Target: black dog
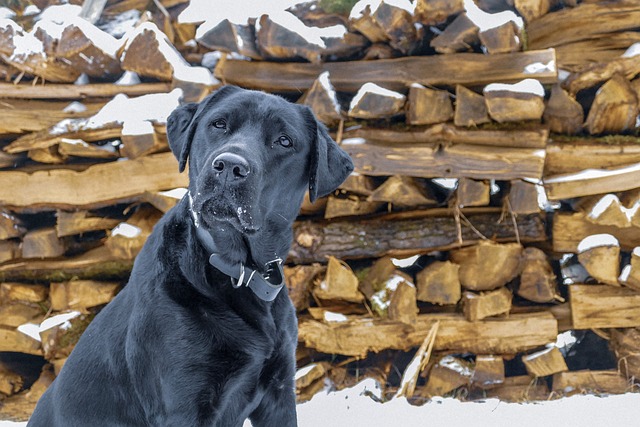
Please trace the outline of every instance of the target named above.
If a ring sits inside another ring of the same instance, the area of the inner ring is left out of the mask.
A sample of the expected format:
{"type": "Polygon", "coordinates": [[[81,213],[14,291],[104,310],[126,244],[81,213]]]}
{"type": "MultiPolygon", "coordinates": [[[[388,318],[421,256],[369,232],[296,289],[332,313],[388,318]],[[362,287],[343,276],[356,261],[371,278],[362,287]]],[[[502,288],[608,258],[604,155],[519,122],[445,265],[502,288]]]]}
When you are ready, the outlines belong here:
{"type": "Polygon", "coordinates": [[[219,90],[199,104],[187,104],[174,111],[168,119],[168,141],[183,171],[189,158],[189,194],[159,221],[136,260],[127,287],[98,314],[82,336],[58,377],[40,400],[28,426],[172,426],[241,426],[248,417],[255,426],[296,426],[294,380],[297,327],[295,312],[283,286],[281,260],[286,258],[292,239],[292,225],[308,187],[312,199],[331,193],[354,169],[350,159],[329,136],[308,107],[290,103],[276,96],[227,86],[219,90]]]}

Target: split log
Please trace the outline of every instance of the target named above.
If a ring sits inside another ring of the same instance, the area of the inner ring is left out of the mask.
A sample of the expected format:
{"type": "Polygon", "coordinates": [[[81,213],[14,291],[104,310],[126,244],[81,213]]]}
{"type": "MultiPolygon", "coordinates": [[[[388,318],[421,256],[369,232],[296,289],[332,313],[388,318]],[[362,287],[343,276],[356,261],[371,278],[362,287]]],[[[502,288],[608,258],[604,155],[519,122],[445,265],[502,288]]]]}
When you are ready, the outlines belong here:
{"type": "Polygon", "coordinates": [[[569,285],[571,309],[573,324],[576,329],[619,328],[640,326],[640,295],[637,291],[621,287],[614,287],[606,285],[569,285]]]}
{"type": "Polygon", "coordinates": [[[539,194],[538,185],[524,180],[512,180],[509,184],[509,191],[507,197],[511,211],[515,214],[530,214],[538,212],[541,210],[538,200],[539,194]]]}
{"type": "Polygon", "coordinates": [[[110,230],[119,224],[121,220],[102,217],[85,210],[81,210],[69,212],[68,211],[58,210],[56,214],[56,232],[58,237],[62,237],[80,234],[91,231],[106,230],[110,230]]]}
{"type": "Polygon", "coordinates": [[[0,198],[6,207],[28,207],[35,208],[44,206],[56,208],[95,207],[106,206],[119,202],[135,199],[146,191],[157,191],[187,186],[187,176],[177,173],[177,162],[172,153],[163,153],[127,161],[93,165],[82,172],[67,170],[39,171],[32,173],[17,171],[0,171],[0,177],[4,184],[0,189],[0,198]],[[105,180],[109,182],[108,186],[100,184],[105,180]],[[14,188],[21,188],[20,192],[13,191],[14,188]]]}
{"type": "Polygon", "coordinates": [[[41,85],[24,84],[0,83],[0,93],[2,93],[2,98],[19,99],[66,99],[105,98],[111,98],[121,93],[131,97],[136,96],[158,93],[166,93],[171,90],[170,84],[162,82],[155,83],[144,83],[133,85],[95,84],[80,85],[68,84],[61,84],[41,86],[41,85]]]}
{"type": "Polygon", "coordinates": [[[45,301],[48,295],[48,288],[42,285],[6,282],[0,284],[0,301],[4,304],[10,302],[37,303],[45,301]]]}
{"type": "Polygon", "coordinates": [[[325,219],[329,219],[348,216],[358,216],[372,214],[378,211],[386,205],[386,203],[368,201],[368,200],[357,196],[341,197],[329,196],[326,205],[324,216],[325,219]]]}
{"type": "Polygon", "coordinates": [[[562,354],[558,348],[554,346],[551,346],[544,350],[533,353],[522,357],[522,360],[529,375],[536,377],[542,377],[555,374],[561,372],[565,372],[569,370],[562,354]]]}
{"type": "Polygon", "coordinates": [[[533,79],[526,79],[512,85],[504,84],[490,84],[484,88],[483,92],[488,112],[491,118],[501,123],[506,122],[514,122],[530,120],[535,120],[539,121],[542,117],[544,110],[544,89],[538,81],[533,79]]]}
{"type": "Polygon", "coordinates": [[[403,280],[397,284],[397,288],[393,291],[389,301],[388,312],[388,316],[389,320],[399,322],[410,325],[415,325],[417,320],[418,311],[416,296],[416,288],[409,280],[403,280]]]}
{"type": "Polygon", "coordinates": [[[15,302],[13,303],[4,303],[0,305],[0,327],[11,328],[16,328],[26,323],[34,323],[38,324],[43,320],[44,314],[43,309],[38,305],[26,303],[15,302]]]}
{"type": "Polygon", "coordinates": [[[315,297],[324,300],[339,300],[353,302],[361,302],[365,299],[358,289],[358,279],[347,264],[333,257],[329,257],[325,279],[314,288],[313,293],[315,297]]]}
{"type": "Polygon", "coordinates": [[[416,296],[418,300],[440,305],[450,305],[455,304],[461,299],[461,287],[458,275],[459,266],[449,261],[436,261],[425,268],[418,273],[416,279],[416,283],[418,291],[416,296]]]}
{"type": "Polygon", "coordinates": [[[587,200],[584,204],[580,206],[580,210],[588,215],[585,217],[592,223],[605,226],[612,226],[620,228],[631,227],[631,221],[633,217],[632,210],[624,207],[617,196],[613,194],[608,194],[601,197],[597,197],[591,200],[587,200]]]}
{"type": "Polygon", "coordinates": [[[640,237],[640,227],[636,227],[620,228],[612,226],[606,226],[594,224],[587,219],[587,215],[581,212],[575,213],[558,213],[554,214],[552,233],[553,243],[553,250],[559,253],[577,253],[579,244],[583,239],[592,235],[601,234],[610,234],[616,237],[620,244],[623,250],[632,250],[636,247],[640,237]]]}
{"type": "Polygon", "coordinates": [[[36,382],[32,385],[30,389],[9,397],[3,401],[3,405],[0,408],[0,418],[16,421],[27,421],[33,412],[38,401],[56,377],[49,365],[45,365],[40,376],[36,382]]]}
{"type": "Polygon", "coordinates": [[[463,177],[458,179],[458,183],[455,194],[456,200],[456,205],[460,207],[483,206],[489,205],[490,201],[490,183],[486,180],[475,180],[463,177]]]}
{"type": "Polygon", "coordinates": [[[198,35],[196,39],[199,44],[212,51],[235,52],[247,57],[258,60],[262,58],[259,52],[256,44],[254,28],[250,25],[236,24],[232,23],[228,19],[224,19],[218,24],[204,33],[205,34],[198,35]]]}
{"type": "Polygon", "coordinates": [[[474,46],[479,44],[480,40],[478,36],[479,28],[468,18],[467,14],[463,12],[456,17],[445,29],[441,34],[431,40],[430,45],[433,48],[439,53],[451,53],[472,51],[474,46]]]}
{"type": "Polygon", "coordinates": [[[633,378],[637,380],[640,376],[640,329],[636,328],[628,328],[624,329],[615,329],[611,330],[611,337],[610,344],[618,360],[618,365],[623,374],[629,379],[633,378]]]}
{"type": "Polygon", "coordinates": [[[547,151],[544,175],[550,177],[561,174],[578,172],[585,169],[606,169],[614,167],[626,166],[632,163],[640,163],[640,147],[635,138],[620,136],[609,136],[601,138],[582,138],[576,137],[564,138],[556,134],[547,147],[547,151]]]}
{"type": "Polygon", "coordinates": [[[397,322],[367,318],[355,318],[345,322],[326,324],[312,320],[300,322],[299,340],[309,347],[325,353],[365,357],[368,351],[378,352],[387,349],[407,350],[420,345],[428,332],[437,320],[440,324],[434,346],[435,351],[471,352],[478,354],[502,354],[523,351],[543,345],[557,338],[557,322],[550,313],[538,313],[534,314],[513,314],[505,319],[488,319],[476,322],[469,322],[460,314],[419,314],[414,327],[397,322]]]}
{"type": "Polygon", "coordinates": [[[554,392],[564,396],[568,396],[576,394],[622,394],[628,392],[630,387],[625,377],[618,370],[603,371],[587,370],[582,371],[562,372],[553,375],[552,388],[554,392]]]}
{"type": "Polygon", "coordinates": [[[506,377],[503,384],[493,389],[487,390],[486,394],[488,398],[497,398],[503,401],[508,402],[521,403],[535,401],[544,401],[549,399],[550,392],[545,382],[525,375],[513,377],[506,377]]]}
{"type": "Polygon", "coordinates": [[[544,122],[548,124],[552,132],[572,135],[581,132],[584,119],[584,112],[582,106],[572,97],[557,83],[552,88],[549,100],[546,104],[543,114],[544,122]]]}
{"type": "Polygon", "coordinates": [[[9,367],[0,364],[0,396],[6,397],[15,394],[21,390],[24,384],[24,380],[23,376],[17,373],[12,371],[9,367]]]}
{"type": "Polygon", "coordinates": [[[32,149],[28,151],[28,157],[32,160],[36,162],[47,164],[62,164],[66,162],[66,157],[60,154],[56,146],[51,146],[49,147],[32,149]]]}
{"type": "MultiPolygon", "coordinates": [[[[384,255],[399,256],[430,252],[434,250],[446,250],[460,246],[457,236],[459,230],[462,234],[462,244],[470,244],[478,241],[479,237],[473,230],[463,224],[460,230],[454,218],[447,209],[427,211],[433,215],[420,218],[409,213],[396,214],[361,220],[322,222],[301,221],[294,224],[294,241],[287,261],[299,264],[315,262],[326,262],[326,256],[332,255],[342,259],[377,258],[384,255]]],[[[515,241],[513,225],[510,221],[499,222],[499,213],[494,210],[495,214],[481,215],[466,214],[468,219],[479,232],[486,236],[492,236],[499,241],[515,241]]],[[[525,242],[547,240],[540,215],[520,216],[517,225],[521,241],[525,242]]],[[[507,261],[497,262],[504,267],[511,264],[507,261]]],[[[481,271],[480,276],[486,277],[491,275],[481,271]]],[[[494,271],[495,265],[484,271],[494,271]]]]}
{"type": "Polygon", "coordinates": [[[584,89],[594,87],[601,83],[608,81],[617,75],[624,77],[628,80],[632,80],[640,71],[640,58],[637,55],[629,57],[624,56],[602,63],[593,63],[581,72],[571,74],[563,84],[573,95],[584,89]]]}
{"type": "Polygon", "coordinates": [[[313,83],[311,87],[298,102],[307,105],[311,108],[318,119],[328,126],[333,125],[343,119],[340,105],[338,101],[336,92],[330,80],[330,76],[329,72],[322,72],[313,83]]]}
{"type": "Polygon", "coordinates": [[[623,270],[619,279],[619,282],[625,286],[640,292],[640,247],[636,247],[631,253],[630,264],[626,266],[623,270]]]}
{"type": "Polygon", "coordinates": [[[614,77],[605,83],[598,91],[590,110],[585,123],[585,127],[590,134],[615,133],[621,133],[625,131],[634,129],[636,124],[636,118],[638,115],[638,101],[634,92],[627,79],[619,75],[614,75],[614,77]]]}
{"type": "Polygon", "coordinates": [[[62,256],[66,251],[66,246],[64,241],[57,236],[55,228],[45,228],[43,229],[31,231],[24,235],[22,246],[22,254],[23,258],[53,258],[62,256]]]}
{"type": "Polygon", "coordinates": [[[385,289],[386,284],[395,273],[397,268],[389,256],[385,256],[375,260],[371,267],[367,269],[359,285],[359,289],[368,300],[371,300],[374,293],[385,289]]]}
{"type": "Polygon", "coordinates": [[[525,22],[529,23],[543,16],[549,12],[550,8],[556,4],[557,0],[514,0],[514,5],[520,16],[524,18],[525,22]]]}
{"type": "Polygon", "coordinates": [[[0,241],[0,264],[16,259],[21,257],[21,246],[20,242],[13,240],[8,240],[4,241],[0,241]]]}
{"type": "Polygon", "coordinates": [[[443,23],[451,16],[464,12],[465,8],[462,0],[417,0],[415,4],[415,15],[416,21],[429,25],[434,25],[443,23]]]}
{"type": "Polygon", "coordinates": [[[26,230],[23,226],[21,221],[17,218],[9,211],[3,210],[5,209],[0,209],[0,240],[5,240],[15,238],[20,238],[25,234],[26,230]]]}
{"type": "Polygon", "coordinates": [[[158,192],[145,192],[143,195],[143,200],[150,204],[161,212],[166,213],[177,204],[184,197],[187,192],[187,188],[179,188],[171,190],[158,192]]]}
{"type": "Polygon", "coordinates": [[[505,285],[519,274],[521,270],[521,257],[523,248],[519,243],[500,244],[484,240],[473,246],[456,250],[451,252],[451,260],[460,265],[459,274],[461,285],[467,289],[477,291],[486,291],[496,289],[505,285]]]}
{"type": "Polygon", "coordinates": [[[88,281],[84,280],[74,280],[66,282],[51,283],[50,291],[51,309],[57,311],[72,310],[84,312],[89,308],[105,304],[113,299],[121,287],[120,283],[88,281]]]}
{"type": "Polygon", "coordinates": [[[619,286],[618,279],[620,272],[620,245],[616,238],[609,234],[598,234],[584,238],[578,245],[578,260],[585,268],[591,277],[595,279],[600,283],[606,284],[614,286],[619,286]]]}
{"type": "Polygon", "coordinates": [[[488,292],[476,293],[467,291],[463,293],[462,298],[464,315],[466,319],[473,322],[484,319],[488,317],[496,316],[504,314],[508,314],[511,309],[512,294],[509,289],[504,287],[497,290],[488,292]]]}
{"type": "Polygon", "coordinates": [[[501,356],[485,355],[477,355],[475,362],[475,366],[471,380],[472,385],[481,389],[486,390],[493,389],[504,384],[505,380],[505,370],[504,361],[501,356]]]}
{"type": "Polygon", "coordinates": [[[373,43],[380,42],[388,42],[391,47],[405,54],[409,53],[418,38],[418,33],[413,21],[412,14],[407,10],[391,3],[380,1],[365,5],[364,9],[357,11],[352,8],[350,24],[352,28],[363,34],[368,39],[373,43]]]}
{"type": "Polygon", "coordinates": [[[325,272],[326,268],[319,264],[314,264],[310,265],[299,265],[292,267],[284,267],[285,279],[287,286],[289,296],[293,303],[297,311],[301,311],[309,307],[309,298],[313,283],[318,276],[320,274],[325,272]]]}
{"type": "Polygon", "coordinates": [[[456,98],[454,120],[455,125],[458,126],[472,127],[481,124],[490,122],[490,120],[483,95],[478,94],[460,85],[456,85],[456,98]]]}
{"type": "Polygon", "coordinates": [[[63,138],[59,140],[58,149],[59,154],[65,157],[71,156],[95,159],[116,159],[120,157],[120,155],[114,143],[101,145],[97,144],[90,144],[80,139],[75,139],[63,138]]]}
{"type": "MultiPolygon", "coordinates": [[[[372,311],[377,314],[380,318],[387,318],[400,321],[410,320],[404,323],[414,324],[417,311],[417,306],[415,294],[415,289],[410,276],[397,270],[394,270],[387,275],[376,278],[378,287],[369,299],[372,311]],[[391,305],[395,298],[395,307],[393,316],[391,312],[391,305]],[[400,287],[404,287],[397,298],[394,296],[400,287]],[[402,309],[407,311],[403,318],[402,309]],[[405,289],[412,286],[414,290],[405,289]]],[[[379,272],[383,270],[380,266],[377,270],[379,272]]]]}
{"type": "Polygon", "coordinates": [[[512,21],[509,21],[501,25],[480,31],[478,34],[479,39],[483,46],[489,54],[493,54],[510,53],[519,51],[522,47],[518,29],[512,21]]]}
{"type": "Polygon", "coordinates": [[[362,175],[357,173],[351,173],[347,178],[339,187],[342,190],[359,195],[368,196],[375,190],[376,186],[372,177],[366,175],[362,175]]]}
{"type": "Polygon", "coordinates": [[[286,59],[303,58],[310,62],[315,63],[319,62],[321,58],[320,52],[325,43],[319,41],[312,41],[300,32],[296,31],[296,27],[303,27],[305,26],[292,15],[286,16],[279,14],[271,16],[265,14],[259,17],[259,21],[256,25],[256,43],[261,54],[266,58],[281,60],[286,59]]]}
{"type": "Polygon", "coordinates": [[[0,327],[0,352],[16,352],[35,355],[42,355],[42,351],[40,342],[21,332],[13,328],[6,328],[0,327]]]}
{"type": "Polygon", "coordinates": [[[351,101],[348,116],[363,119],[374,119],[391,117],[402,112],[406,101],[406,97],[400,93],[386,89],[373,83],[366,83],[359,89],[357,93],[351,101]]]}
{"type": "Polygon", "coordinates": [[[453,356],[446,356],[441,359],[431,368],[426,385],[418,391],[418,395],[426,397],[444,396],[456,389],[463,386],[469,385],[474,372],[472,363],[453,356]]]}
{"type": "Polygon", "coordinates": [[[530,301],[541,303],[548,303],[554,301],[559,293],[555,274],[544,252],[537,248],[529,247],[524,249],[522,256],[522,272],[520,278],[520,283],[517,292],[518,295],[530,301]]]}
{"type": "Polygon", "coordinates": [[[395,206],[404,207],[429,206],[434,206],[438,204],[436,197],[426,183],[422,180],[406,176],[395,175],[389,178],[372,193],[367,199],[374,202],[388,202],[395,206]]]}
{"type": "Polygon", "coordinates": [[[409,125],[425,125],[446,122],[453,118],[454,114],[449,92],[444,90],[437,90],[425,87],[419,84],[412,84],[409,90],[408,103],[408,108],[406,116],[406,120],[409,125]]]}
{"type": "MultiPolygon", "coordinates": [[[[2,114],[0,117],[0,134],[22,134],[30,132],[46,130],[57,123],[68,118],[88,117],[98,112],[100,108],[104,105],[104,102],[86,102],[82,104],[71,104],[67,101],[44,101],[31,100],[25,101],[21,100],[3,99],[3,103],[0,107],[2,114]]],[[[43,90],[47,90],[48,86],[44,87],[40,86],[43,90]]],[[[4,93],[2,88],[0,90],[4,99],[4,93]]]]}
{"type": "Polygon", "coordinates": [[[126,121],[123,127],[121,137],[122,144],[120,148],[123,156],[133,160],[149,154],[167,150],[168,144],[166,138],[155,132],[154,127],[151,122],[144,122],[128,127],[126,121]]]}
{"type": "Polygon", "coordinates": [[[526,78],[534,77],[543,84],[555,83],[557,79],[557,71],[554,64],[555,54],[553,50],[519,52],[510,54],[488,55],[468,53],[428,56],[418,56],[372,61],[329,62],[320,64],[290,63],[278,63],[263,61],[255,61],[251,62],[228,59],[220,61],[215,70],[215,76],[221,81],[247,88],[278,92],[296,92],[307,90],[322,71],[329,71],[332,78],[332,82],[337,91],[354,93],[365,83],[372,82],[391,90],[404,90],[414,82],[427,86],[454,86],[458,84],[469,86],[485,85],[496,81],[507,82],[516,82],[526,78]],[[546,64],[546,67],[533,75],[524,71],[533,64],[546,64]]]}

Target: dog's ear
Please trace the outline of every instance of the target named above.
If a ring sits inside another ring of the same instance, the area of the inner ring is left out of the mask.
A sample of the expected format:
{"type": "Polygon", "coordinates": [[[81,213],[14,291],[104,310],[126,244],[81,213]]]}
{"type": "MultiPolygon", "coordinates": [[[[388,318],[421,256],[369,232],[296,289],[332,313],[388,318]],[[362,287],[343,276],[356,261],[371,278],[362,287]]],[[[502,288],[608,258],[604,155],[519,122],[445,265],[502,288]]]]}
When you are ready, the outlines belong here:
{"type": "Polygon", "coordinates": [[[198,105],[197,103],[188,103],[177,108],[171,113],[167,121],[167,133],[169,145],[171,150],[179,162],[179,172],[183,172],[186,166],[191,143],[194,126],[192,124],[198,105]]]}
{"type": "Polygon", "coordinates": [[[307,114],[310,114],[316,129],[315,134],[315,140],[312,147],[310,163],[309,194],[311,202],[332,192],[338,188],[350,174],[354,168],[353,162],[349,156],[330,136],[325,126],[316,119],[312,112],[309,109],[307,114]]]}

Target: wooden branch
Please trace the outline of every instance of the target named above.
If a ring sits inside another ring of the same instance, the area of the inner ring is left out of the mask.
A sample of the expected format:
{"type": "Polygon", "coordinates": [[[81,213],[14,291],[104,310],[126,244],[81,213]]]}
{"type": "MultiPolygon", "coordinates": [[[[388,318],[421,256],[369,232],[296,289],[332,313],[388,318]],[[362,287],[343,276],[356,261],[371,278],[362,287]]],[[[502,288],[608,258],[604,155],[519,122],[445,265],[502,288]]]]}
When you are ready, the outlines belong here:
{"type": "Polygon", "coordinates": [[[468,53],[428,56],[419,56],[372,61],[332,62],[317,64],[293,63],[277,63],[262,61],[251,62],[228,59],[219,62],[215,70],[215,76],[222,81],[248,88],[277,92],[297,92],[310,88],[317,76],[324,71],[329,71],[336,90],[354,93],[365,83],[372,82],[391,90],[404,90],[414,82],[425,86],[436,85],[455,85],[478,86],[498,81],[505,82],[515,82],[530,77],[534,77],[544,84],[556,83],[557,79],[557,71],[554,66],[555,54],[554,50],[543,50],[491,55],[468,53]],[[547,68],[538,73],[532,74],[526,72],[525,67],[538,63],[547,64],[547,68]]]}
{"type": "Polygon", "coordinates": [[[2,93],[2,98],[23,99],[71,99],[98,98],[111,98],[120,93],[122,93],[130,97],[156,93],[165,93],[171,90],[170,83],[145,83],[134,85],[92,84],[83,85],[65,84],[51,84],[46,86],[27,84],[22,84],[0,83],[0,93],[2,93]]]}
{"type": "Polygon", "coordinates": [[[556,136],[549,144],[546,151],[545,176],[551,176],[560,174],[577,172],[586,169],[606,169],[624,166],[634,163],[640,163],[640,141],[637,137],[621,136],[614,143],[610,143],[612,137],[596,138],[585,138],[575,137],[566,139],[556,136]]]}
{"type": "Polygon", "coordinates": [[[640,327],[640,292],[622,287],[616,287],[605,285],[569,285],[569,291],[573,326],[577,329],[616,328],[640,327]]]}
{"type": "Polygon", "coordinates": [[[478,354],[495,354],[514,353],[534,348],[555,340],[557,335],[557,323],[554,317],[546,312],[536,314],[514,314],[505,319],[489,319],[476,322],[467,322],[461,314],[418,314],[415,327],[397,322],[367,318],[354,318],[346,322],[335,322],[331,324],[324,324],[314,320],[302,321],[299,327],[299,340],[309,347],[325,353],[365,357],[369,351],[378,352],[387,349],[407,350],[420,345],[428,332],[437,320],[440,324],[434,346],[434,350],[444,350],[456,352],[470,352],[478,354]]]}

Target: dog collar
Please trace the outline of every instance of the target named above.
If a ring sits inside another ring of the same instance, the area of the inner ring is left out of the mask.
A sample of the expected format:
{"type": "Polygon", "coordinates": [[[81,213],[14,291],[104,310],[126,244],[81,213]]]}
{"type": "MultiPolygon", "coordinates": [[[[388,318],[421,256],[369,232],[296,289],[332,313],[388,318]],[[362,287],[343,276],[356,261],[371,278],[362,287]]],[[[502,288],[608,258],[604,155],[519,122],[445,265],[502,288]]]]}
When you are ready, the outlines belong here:
{"type": "Polygon", "coordinates": [[[220,252],[217,247],[210,233],[199,226],[199,220],[197,215],[192,208],[193,201],[190,193],[188,193],[189,201],[189,207],[196,230],[196,234],[200,242],[210,254],[209,259],[209,264],[231,278],[231,283],[234,288],[239,288],[243,286],[247,286],[253,291],[256,296],[265,301],[273,301],[284,286],[284,272],[282,266],[282,260],[278,258],[265,264],[265,269],[266,273],[264,275],[257,271],[245,265],[241,262],[237,264],[232,264],[227,262],[220,256],[220,252]]]}

